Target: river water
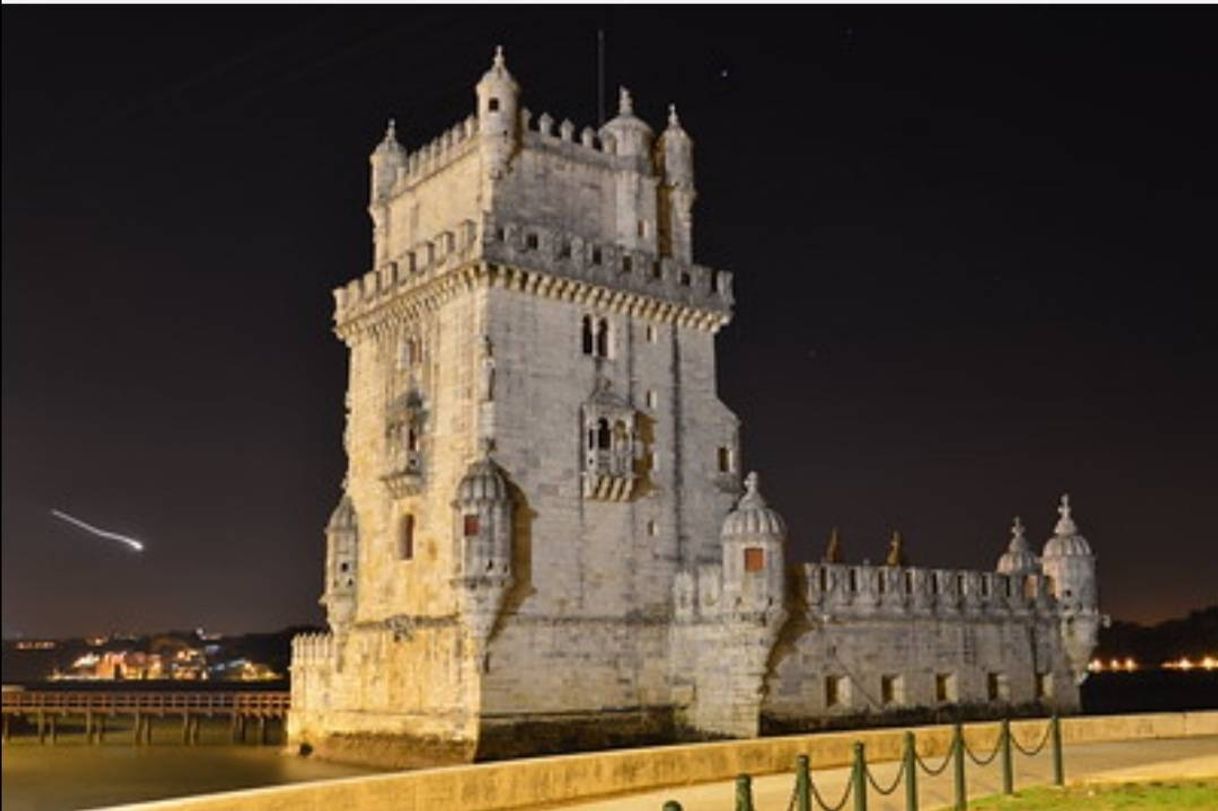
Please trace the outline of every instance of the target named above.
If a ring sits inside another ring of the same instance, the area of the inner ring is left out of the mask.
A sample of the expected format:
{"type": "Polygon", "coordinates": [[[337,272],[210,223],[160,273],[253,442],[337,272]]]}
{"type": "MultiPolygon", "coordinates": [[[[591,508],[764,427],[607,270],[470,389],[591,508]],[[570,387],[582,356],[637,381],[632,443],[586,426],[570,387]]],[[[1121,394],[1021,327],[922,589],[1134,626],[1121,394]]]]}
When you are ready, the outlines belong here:
{"type": "Polygon", "coordinates": [[[368,770],[283,754],[280,747],[224,744],[185,746],[169,743],[138,747],[120,739],[94,746],[62,740],[54,746],[19,739],[3,745],[2,801],[4,811],[65,811],[186,795],[370,774],[368,770]]]}

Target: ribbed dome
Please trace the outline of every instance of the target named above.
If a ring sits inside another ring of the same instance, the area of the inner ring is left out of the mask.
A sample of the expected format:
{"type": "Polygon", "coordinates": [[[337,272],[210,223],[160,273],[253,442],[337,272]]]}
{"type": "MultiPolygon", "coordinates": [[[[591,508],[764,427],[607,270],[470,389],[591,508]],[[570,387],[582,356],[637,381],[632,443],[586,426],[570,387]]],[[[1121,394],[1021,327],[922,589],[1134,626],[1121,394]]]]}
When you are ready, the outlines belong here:
{"type": "Polygon", "coordinates": [[[344,495],[332,513],[327,526],[327,530],[334,531],[353,530],[357,528],[357,519],[352,500],[349,495],[344,495]]]}
{"type": "Polygon", "coordinates": [[[746,493],[741,497],[735,510],[726,517],[723,524],[721,534],[723,538],[747,536],[768,536],[779,539],[785,538],[786,534],[785,522],[777,512],[767,506],[759,491],[759,476],[755,472],[748,474],[745,480],[746,493]]]}
{"type": "Polygon", "coordinates": [[[396,138],[396,124],[394,119],[390,118],[388,124],[386,132],[382,140],[377,146],[374,154],[381,156],[385,156],[400,157],[404,156],[405,151],[396,138]]]}
{"type": "Polygon", "coordinates": [[[1024,534],[1024,527],[1020,519],[1016,516],[1012,528],[1012,537],[1007,551],[1000,557],[996,569],[999,574],[1022,574],[1036,571],[1039,567],[1039,562],[1036,557],[1031,551],[1024,534]]]}
{"type": "Polygon", "coordinates": [[[470,465],[457,487],[456,500],[464,504],[491,501],[507,502],[510,498],[506,479],[500,467],[487,454],[470,465]]]}
{"type": "Polygon", "coordinates": [[[1091,556],[1092,552],[1086,539],[1080,534],[1072,517],[1068,494],[1064,494],[1058,509],[1060,517],[1055,527],[1054,534],[1046,543],[1042,552],[1042,557],[1091,556]]]}
{"type": "Polygon", "coordinates": [[[619,114],[609,121],[601,128],[602,138],[607,134],[612,135],[617,145],[617,154],[624,155],[646,154],[650,147],[654,134],[650,126],[644,121],[633,114],[633,105],[629,91],[621,87],[619,101],[619,114]]]}
{"type": "Polygon", "coordinates": [[[480,84],[489,84],[502,86],[514,90],[518,90],[518,85],[513,77],[507,69],[502,47],[497,45],[491,67],[481,78],[480,84]]]}

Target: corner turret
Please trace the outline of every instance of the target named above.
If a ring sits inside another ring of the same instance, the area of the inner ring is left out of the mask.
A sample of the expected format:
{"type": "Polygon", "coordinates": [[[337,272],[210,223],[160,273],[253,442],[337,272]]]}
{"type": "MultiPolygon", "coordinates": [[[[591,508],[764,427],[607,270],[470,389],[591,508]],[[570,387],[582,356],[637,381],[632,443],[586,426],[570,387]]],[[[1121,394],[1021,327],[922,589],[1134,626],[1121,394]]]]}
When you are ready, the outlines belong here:
{"type": "Polygon", "coordinates": [[[326,609],[328,622],[333,632],[342,634],[354,620],[357,596],[358,574],[358,551],[359,533],[358,522],[353,502],[349,495],[344,494],[331,516],[326,528],[327,550],[325,591],[319,602],[326,609]]]}
{"type": "Polygon", "coordinates": [[[619,108],[618,115],[603,126],[600,131],[602,142],[609,141],[613,142],[613,152],[618,156],[630,158],[641,158],[646,163],[644,168],[647,173],[652,173],[651,153],[654,134],[649,125],[634,114],[632,96],[627,88],[623,87],[619,89],[619,108]]]}
{"type": "Polygon", "coordinates": [[[662,176],[659,201],[661,249],[665,254],[686,262],[692,261],[692,210],[696,197],[693,162],[693,142],[681,125],[675,105],[669,105],[668,125],[655,145],[656,160],[662,176]]]}
{"type": "Polygon", "coordinates": [[[741,613],[759,612],[776,616],[785,609],[785,573],[784,548],[786,537],[786,525],[778,513],[767,506],[759,490],[759,475],[752,471],[745,479],[746,491],[735,508],[725,519],[722,528],[725,608],[730,612],[741,613]]]}
{"type": "Polygon", "coordinates": [[[519,146],[520,115],[519,110],[520,87],[506,68],[503,50],[500,45],[496,50],[492,65],[476,86],[478,127],[485,174],[493,178],[501,177],[519,146]]]}
{"type": "Polygon", "coordinates": [[[1011,540],[1006,551],[999,559],[995,570],[1000,574],[1015,575],[1039,574],[1039,561],[1031,551],[1025,537],[1025,529],[1020,518],[1015,516],[1011,529],[1011,540]]]}
{"type": "Polygon", "coordinates": [[[370,203],[374,205],[387,200],[400,173],[405,171],[407,159],[406,151],[396,139],[396,121],[391,118],[388,123],[385,135],[370,156],[371,172],[371,184],[370,203]]]}
{"type": "Polygon", "coordinates": [[[488,440],[484,444],[482,457],[471,464],[458,484],[454,501],[455,567],[453,580],[467,625],[477,644],[484,644],[488,638],[507,592],[512,583],[512,522],[513,500],[504,472],[490,456],[490,444],[488,440]]]}
{"type": "Polygon", "coordinates": [[[1076,681],[1081,684],[1088,674],[1087,667],[1098,640],[1098,632],[1101,620],[1098,608],[1095,567],[1095,558],[1087,541],[1079,532],[1073,517],[1068,495],[1063,495],[1058,509],[1059,517],[1053,535],[1044,545],[1041,560],[1044,573],[1051,581],[1051,587],[1059,605],[1062,637],[1076,681]]]}

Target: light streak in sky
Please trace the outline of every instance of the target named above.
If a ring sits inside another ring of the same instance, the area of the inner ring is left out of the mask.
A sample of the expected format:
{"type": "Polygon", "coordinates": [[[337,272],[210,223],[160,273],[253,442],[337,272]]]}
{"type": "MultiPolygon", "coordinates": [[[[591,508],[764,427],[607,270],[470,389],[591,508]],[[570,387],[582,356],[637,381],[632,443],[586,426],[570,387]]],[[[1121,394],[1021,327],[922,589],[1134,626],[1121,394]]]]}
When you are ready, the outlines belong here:
{"type": "Polygon", "coordinates": [[[126,544],[135,551],[143,551],[145,545],[138,540],[116,533],[101,529],[56,509],[49,510],[53,516],[78,527],[98,537],[114,540],[126,544]]]}

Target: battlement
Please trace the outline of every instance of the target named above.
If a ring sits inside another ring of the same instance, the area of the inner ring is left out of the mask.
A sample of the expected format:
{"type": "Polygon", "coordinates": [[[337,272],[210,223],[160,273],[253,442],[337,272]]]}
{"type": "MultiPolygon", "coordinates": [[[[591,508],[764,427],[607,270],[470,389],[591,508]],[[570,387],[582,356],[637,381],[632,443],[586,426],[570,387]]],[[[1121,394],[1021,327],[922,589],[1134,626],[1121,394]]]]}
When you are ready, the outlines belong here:
{"type": "Polygon", "coordinates": [[[328,633],[297,634],[292,641],[292,664],[297,665],[309,665],[325,663],[331,661],[334,655],[334,637],[328,633]]]}
{"type": "Polygon", "coordinates": [[[691,308],[722,313],[725,324],[733,303],[732,274],[609,243],[598,243],[555,229],[498,218],[491,215],[484,222],[483,244],[484,256],[487,260],[540,271],[567,278],[581,279],[595,284],[657,298],[691,308]]]}
{"type": "Polygon", "coordinates": [[[1055,605],[1047,578],[1040,575],[1008,575],[985,571],[930,569],[911,567],[810,563],[801,565],[799,582],[802,592],[799,596],[811,613],[836,618],[891,614],[983,615],[1005,615],[1052,611],[1055,605]]]}
{"type": "Polygon", "coordinates": [[[521,142],[524,147],[557,153],[569,159],[610,169],[634,168],[647,174],[653,173],[653,167],[649,158],[640,163],[637,158],[618,155],[617,143],[612,133],[604,130],[596,130],[589,126],[581,127],[576,139],[577,126],[569,119],[564,118],[560,123],[548,113],[543,113],[533,122],[531,113],[527,108],[521,110],[520,119],[521,142]]]}
{"type": "Polygon", "coordinates": [[[476,145],[475,135],[478,131],[477,117],[471,114],[413,152],[407,152],[404,162],[393,185],[391,194],[395,195],[446,167],[473,150],[476,145]]]}
{"type": "Polygon", "coordinates": [[[338,328],[402,295],[422,288],[468,263],[483,261],[578,281],[613,291],[624,291],[657,303],[651,310],[657,317],[674,318],[689,314],[692,322],[718,328],[729,321],[733,302],[732,274],[616,245],[596,243],[555,229],[509,222],[488,214],[480,222],[466,221],[416,245],[393,260],[335,290],[335,321],[338,328]]]}

